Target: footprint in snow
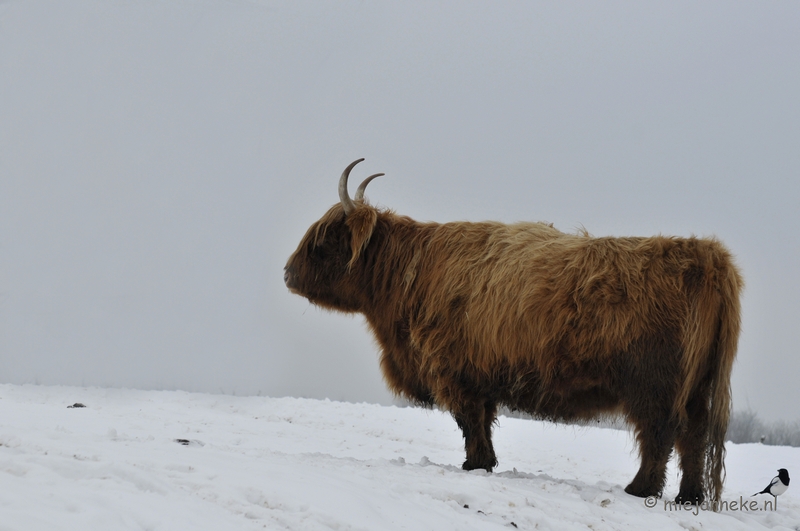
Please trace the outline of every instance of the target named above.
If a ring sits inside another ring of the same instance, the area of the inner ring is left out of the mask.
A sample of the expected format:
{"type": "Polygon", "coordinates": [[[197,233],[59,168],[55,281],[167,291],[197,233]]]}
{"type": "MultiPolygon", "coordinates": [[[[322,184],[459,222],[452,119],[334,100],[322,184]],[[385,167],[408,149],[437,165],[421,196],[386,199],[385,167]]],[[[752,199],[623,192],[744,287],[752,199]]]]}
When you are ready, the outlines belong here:
{"type": "Polygon", "coordinates": [[[175,439],[174,442],[178,443],[185,446],[197,446],[201,447],[204,446],[204,443],[198,440],[180,439],[175,439]]]}

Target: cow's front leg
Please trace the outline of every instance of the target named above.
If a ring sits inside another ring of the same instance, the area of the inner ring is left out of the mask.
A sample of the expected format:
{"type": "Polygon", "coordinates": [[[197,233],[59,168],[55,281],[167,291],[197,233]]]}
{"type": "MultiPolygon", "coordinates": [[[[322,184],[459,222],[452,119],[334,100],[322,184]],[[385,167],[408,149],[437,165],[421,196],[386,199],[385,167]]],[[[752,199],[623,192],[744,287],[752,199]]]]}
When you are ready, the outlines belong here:
{"type": "Polygon", "coordinates": [[[462,466],[464,470],[484,469],[490,473],[497,464],[497,461],[491,439],[492,426],[495,419],[497,406],[494,402],[480,400],[460,402],[456,408],[451,410],[452,414],[463,434],[465,441],[466,459],[462,466]]]}

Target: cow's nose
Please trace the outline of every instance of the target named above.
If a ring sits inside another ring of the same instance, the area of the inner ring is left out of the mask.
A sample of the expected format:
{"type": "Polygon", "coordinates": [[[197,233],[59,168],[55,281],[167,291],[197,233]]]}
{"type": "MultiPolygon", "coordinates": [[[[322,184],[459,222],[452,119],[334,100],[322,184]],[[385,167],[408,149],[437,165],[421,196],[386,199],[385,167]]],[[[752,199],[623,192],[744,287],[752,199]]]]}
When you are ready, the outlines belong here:
{"type": "Polygon", "coordinates": [[[291,282],[292,284],[292,277],[291,270],[288,266],[284,268],[284,281],[287,287],[292,287],[291,282]]]}

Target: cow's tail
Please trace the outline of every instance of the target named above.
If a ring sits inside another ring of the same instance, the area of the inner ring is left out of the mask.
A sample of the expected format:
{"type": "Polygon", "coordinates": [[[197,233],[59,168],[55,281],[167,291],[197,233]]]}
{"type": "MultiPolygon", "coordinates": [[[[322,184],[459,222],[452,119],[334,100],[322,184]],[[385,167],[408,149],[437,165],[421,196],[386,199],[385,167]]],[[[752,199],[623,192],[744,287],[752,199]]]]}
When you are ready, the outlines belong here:
{"type": "Polygon", "coordinates": [[[720,500],[725,474],[724,458],[726,453],[724,445],[731,411],[731,399],[730,378],[736,353],[740,327],[740,294],[743,284],[741,277],[729,256],[725,256],[720,266],[719,257],[716,261],[714,282],[709,282],[701,289],[702,293],[690,312],[684,339],[684,377],[677,398],[674,411],[683,427],[688,420],[686,406],[693,393],[706,384],[709,388],[708,416],[704,480],[707,500],[720,500]]]}
{"type": "Polygon", "coordinates": [[[731,399],[730,380],[733,364],[736,354],[740,328],[740,293],[744,283],[732,263],[726,271],[725,278],[720,279],[720,293],[722,301],[719,317],[719,328],[712,352],[716,354],[711,364],[712,375],[706,459],[706,476],[705,480],[707,495],[711,500],[721,500],[725,471],[724,461],[725,453],[724,447],[731,409],[731,399]]]}

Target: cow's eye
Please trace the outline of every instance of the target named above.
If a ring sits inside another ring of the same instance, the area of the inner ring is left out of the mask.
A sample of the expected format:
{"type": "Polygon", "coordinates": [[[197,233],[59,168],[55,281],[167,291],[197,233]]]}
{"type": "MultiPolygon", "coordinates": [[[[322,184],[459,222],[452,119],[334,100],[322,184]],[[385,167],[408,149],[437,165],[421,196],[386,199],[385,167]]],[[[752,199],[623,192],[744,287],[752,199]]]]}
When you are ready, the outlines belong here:
{"type": "Polygon", "coordinates": [[[328,254],[328,253],[325,247],[321,245],[319,245],[313,248],[313,256],[314,256],[319,259],[324,260],[328,254]]]}

